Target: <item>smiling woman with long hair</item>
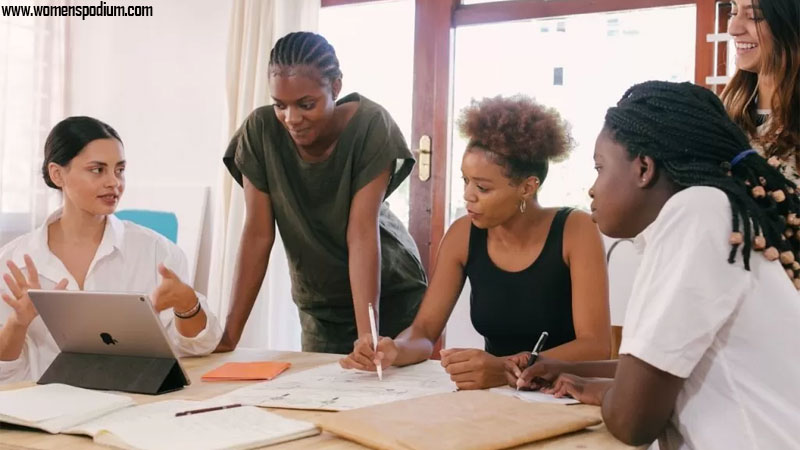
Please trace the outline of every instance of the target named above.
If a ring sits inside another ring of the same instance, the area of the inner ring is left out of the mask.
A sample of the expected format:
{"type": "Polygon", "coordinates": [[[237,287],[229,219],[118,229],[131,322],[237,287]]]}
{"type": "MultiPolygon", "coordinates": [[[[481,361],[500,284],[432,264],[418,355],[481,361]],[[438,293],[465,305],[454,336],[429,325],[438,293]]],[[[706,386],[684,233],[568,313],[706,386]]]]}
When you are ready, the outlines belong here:
{"type": "Polygon", "coordinates": [[[728,113],[735,123],[745,130],[754,147],[787,177],[796,184],[800,183],[798,172],[798,153],[800,149],[800,2],[796,0],[738,0],[734,2],[728,30],[735,42],[737,71],[722,93],[722,98],[728,113]]]}

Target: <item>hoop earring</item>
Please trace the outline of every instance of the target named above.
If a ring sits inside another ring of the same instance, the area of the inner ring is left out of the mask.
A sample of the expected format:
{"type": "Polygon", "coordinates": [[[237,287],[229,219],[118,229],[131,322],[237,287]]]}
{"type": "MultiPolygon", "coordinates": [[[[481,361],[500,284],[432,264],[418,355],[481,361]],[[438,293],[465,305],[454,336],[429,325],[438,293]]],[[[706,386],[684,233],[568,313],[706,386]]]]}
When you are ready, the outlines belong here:
{"type": "Polygon", "coordinates": [[[519,206],[520,213],[525,213],[527,206],[527,204],[524,199],[522,199],[519,206]]]}

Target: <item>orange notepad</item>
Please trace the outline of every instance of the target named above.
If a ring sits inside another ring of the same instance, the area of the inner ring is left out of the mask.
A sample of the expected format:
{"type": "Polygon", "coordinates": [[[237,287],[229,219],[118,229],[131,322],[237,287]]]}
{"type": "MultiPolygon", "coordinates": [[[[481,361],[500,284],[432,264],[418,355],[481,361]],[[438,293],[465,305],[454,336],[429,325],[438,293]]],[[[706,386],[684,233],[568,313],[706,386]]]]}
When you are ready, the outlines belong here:
{"type": "Polygon", "coordinates": [[[271,380],[284,371],[291,367],[291,363],[287,362],[263,361],[265,362],[229,362],[201,376],[203,381],[226,381],[249,380],[271,380]]]}

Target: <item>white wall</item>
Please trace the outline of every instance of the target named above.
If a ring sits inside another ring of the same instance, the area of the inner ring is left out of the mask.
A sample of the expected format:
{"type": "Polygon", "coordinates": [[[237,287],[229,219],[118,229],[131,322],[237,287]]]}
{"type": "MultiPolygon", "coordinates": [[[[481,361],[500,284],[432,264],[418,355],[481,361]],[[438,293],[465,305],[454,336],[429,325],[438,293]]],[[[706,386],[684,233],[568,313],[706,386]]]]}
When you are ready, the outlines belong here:
{"type": "MultiPolygon", "coordinates": [[[[124,142],[128,161],[127,182],[129,186],[168,185],[210,186],[212,190],[208,211],[213,211],[222,155],[227,142],[225,88],[227,41],[232,0],[171,0],[147,3],[153,6],[153,17],[105,17],[71,18],[68,29],[67,96],[66,111],[68,115],[89,115],[107,122],[119,132],[124,142]]],[[[206,220],[206,241],[211,239],[210,221],[206,220]]],[[[112,2],[108,4],[134,4],[130,2],[112,2]]]]}

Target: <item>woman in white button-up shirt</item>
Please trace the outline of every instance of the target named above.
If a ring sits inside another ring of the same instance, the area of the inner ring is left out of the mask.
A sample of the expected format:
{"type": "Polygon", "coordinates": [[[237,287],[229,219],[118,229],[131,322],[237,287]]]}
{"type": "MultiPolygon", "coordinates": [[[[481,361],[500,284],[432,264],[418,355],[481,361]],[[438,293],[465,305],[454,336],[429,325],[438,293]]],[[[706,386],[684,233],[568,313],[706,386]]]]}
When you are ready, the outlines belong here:
{"type": "Polygon", "coordinates": [[[642,257],[626,312],[619,360],[572,364],[543,359],[520,375],[522,388],[529,382],[559,396],[569,394],[586,403],[601,405],[604,420],[611,433],[629,444],[644,445],[659,437],[660,449],[799,449],[800,416],[800,361],[797,349],[800,338],[800,267],[799,260],[800,204],[792,184],[753,150],[743,132],[729,120],[719,99],[711,91],[688,83],[679,84],[653,81],[632,87],[606,115],[605,127],[597,140],[594,158],[598,176],[589,194],[593,197],[592,215],[602,232],[613,237],[632,238],[642,257]],[[541,378],[552,380],[550,387],[541,378]]]}
{"type": "Polygon", "coordinates": [[[178,247],[159,234],[127,221],[121,221],[113,215],[125,186],[125,162],[123,145],[116,131],[106,124],[90,117],[70,117],[55,126],[46,140],[43,170],[44,182],[63,193],[63,207],[52,214],[41,227],[17,239],[0,249],[0,270],[4,270],[0,310],[0,383],[36,379],[46,370],[59,351],[55,341],[38,316],[26,292],[31,288],[151,293],[154,306],[180,355],[200,355],[210,353],[219,341],[221,330],[215,317],[208,309],[204,297],[182,281],[188,274],[186,257],[178,247]]]}

